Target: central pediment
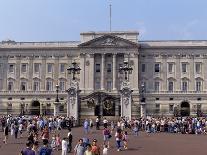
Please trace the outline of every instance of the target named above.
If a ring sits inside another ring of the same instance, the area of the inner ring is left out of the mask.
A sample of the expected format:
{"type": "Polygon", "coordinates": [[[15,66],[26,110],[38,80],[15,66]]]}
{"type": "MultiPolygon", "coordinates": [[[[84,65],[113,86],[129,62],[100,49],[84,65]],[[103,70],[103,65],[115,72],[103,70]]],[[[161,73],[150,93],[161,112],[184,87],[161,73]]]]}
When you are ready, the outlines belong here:
{"type": "Polygon", "coordinates": [[[126,39],[121,38],[113,35],[103,35],[103,36],[96,38],[80,44],[77,46],[82,47],[97,47],[95,48],[100,47],[138,47],[138,44],[134,42],[130,41],[126,39]]]}

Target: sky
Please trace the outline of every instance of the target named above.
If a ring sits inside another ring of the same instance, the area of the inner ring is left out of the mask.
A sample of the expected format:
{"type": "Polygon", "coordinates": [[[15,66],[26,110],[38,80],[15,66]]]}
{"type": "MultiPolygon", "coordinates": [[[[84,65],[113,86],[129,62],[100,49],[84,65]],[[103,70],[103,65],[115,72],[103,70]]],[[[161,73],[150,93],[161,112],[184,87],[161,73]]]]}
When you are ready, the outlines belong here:
{"type": "Polygon", "coordinates": [[[139,32],[139,40],[207,40],[207,0],[0,0],[0,41],[8,39],[19,41],[80,41],[80,32],[95,31],[109,31],[109,4],[112,4],[112,31],[121,31],[134,30],[139,32]]]}

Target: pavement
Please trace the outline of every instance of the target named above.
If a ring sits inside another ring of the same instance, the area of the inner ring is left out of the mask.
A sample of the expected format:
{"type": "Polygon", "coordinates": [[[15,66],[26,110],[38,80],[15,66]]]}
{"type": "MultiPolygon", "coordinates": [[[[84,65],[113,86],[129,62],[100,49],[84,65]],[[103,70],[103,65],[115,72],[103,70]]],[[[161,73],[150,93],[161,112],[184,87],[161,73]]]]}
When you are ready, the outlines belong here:
{"type": "MultiPolygon", "coordinates": [[[[207,148],[206,150],[207,142],[207,135],[198,135],[180,134],[162,133],[148,134],[144,132],[140,132],[138,136],[134,136],[133,134],[129,132],[129,139],[128,150],[123,150],[119,152],[116,149],[114,133],[113,133],[111,138],[110,143],[109,155],[188,155],[203,154],[207,154],[207,148]]],[[[3,141],[3,132],[0,132],[0,155],[18,155],[21,150],[25,147],[26,137],[25,132],[23,138],[16,139],[10,136],[7,145],[3,144],[2,139],[3,141]]],[[[74,139],[73,140],[73,149],[79,138],[88,137],[92,141],[94,137],[98,140],[98,144],[102,147],[103,138],[102,135],[102,130],[92,130],[89,134],[85,135],[82,128],[73,128],[72,131],[74,139]]],[[[61,137],[67,137],[67,130],[60,130],[61,137]]],[[[54,151],[52,155],[61,155],[61,150],[59,151],[54,151]]],[[[73,154],[72,152],[68,154],[73,154]]]]}

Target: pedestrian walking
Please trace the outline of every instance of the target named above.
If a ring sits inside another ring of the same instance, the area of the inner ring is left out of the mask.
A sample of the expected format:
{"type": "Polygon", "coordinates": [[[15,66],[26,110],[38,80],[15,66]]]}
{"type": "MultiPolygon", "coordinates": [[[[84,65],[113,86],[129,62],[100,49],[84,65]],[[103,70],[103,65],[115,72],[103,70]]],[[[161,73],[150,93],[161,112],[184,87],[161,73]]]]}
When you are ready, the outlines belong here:
{"type": "Polygon", "coordinates": [[[63,138],[62,143],[62,154],[60,155],[67,155],[67,152],[68,148],[66,147],[68,147],[67,138],[63,138]]]}

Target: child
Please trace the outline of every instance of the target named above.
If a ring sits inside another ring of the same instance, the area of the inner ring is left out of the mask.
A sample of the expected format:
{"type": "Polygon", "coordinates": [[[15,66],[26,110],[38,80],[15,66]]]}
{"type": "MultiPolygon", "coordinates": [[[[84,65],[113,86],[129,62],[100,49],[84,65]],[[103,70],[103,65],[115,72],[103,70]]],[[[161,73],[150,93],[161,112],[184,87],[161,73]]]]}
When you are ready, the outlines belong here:
{"type": "Polygon", "coordinates": [[[56,137],[56,143],[57,149],[58,151],[61,144],[61,139],[59,133],[56,137]]]}
{"type": "Polygon", "coordinates": [[[123,135],[123,137],[124,149],[128,149],[128,142],[127,144],[128,138],[128,134],[126,130],[123,135]]]}
{"type": "Polygon", "coordinates": [[[52,136],[51,147],[54,151],[56,147],[56,141],[55,137],[57,136],[54,135],[52,136]]]}
{"type": "Polygon", "coordinates": [[[103,155],[107,155],[108,153],[108,146],[106,145],[104,145],[103,151],[103,155]]]}

